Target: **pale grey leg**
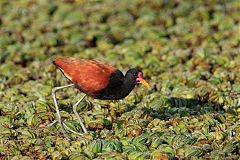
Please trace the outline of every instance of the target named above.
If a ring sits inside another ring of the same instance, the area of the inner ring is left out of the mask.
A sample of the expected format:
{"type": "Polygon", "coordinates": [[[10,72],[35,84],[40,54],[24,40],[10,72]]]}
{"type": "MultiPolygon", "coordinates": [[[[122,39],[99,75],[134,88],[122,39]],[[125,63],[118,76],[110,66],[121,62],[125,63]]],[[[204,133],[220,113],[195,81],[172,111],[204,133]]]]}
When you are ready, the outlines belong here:
{"type": "Polygon", "coordinates": [[[82,98],[75,103],[73,107],[73,111],[75,114],[83,130],[85,134],[88,133],[88,132],[84,125],[82,120],[77,111],[77,107],[80,102],[86,97],[86,93],[82,98]]]}
{"type": "Polygon", "coordinates": [[[57,115],[58,121],[60,125],[61,130],[65,138],[70,139],[67,135],[62,123],[61,117],[58,105],[56,98],[56,91],[61,89],[69,87],[74,86],[74,84],[69,84],[71,85],[67,85],[53,88],[52,91],[53,100],[56,108],[57,115]]]}

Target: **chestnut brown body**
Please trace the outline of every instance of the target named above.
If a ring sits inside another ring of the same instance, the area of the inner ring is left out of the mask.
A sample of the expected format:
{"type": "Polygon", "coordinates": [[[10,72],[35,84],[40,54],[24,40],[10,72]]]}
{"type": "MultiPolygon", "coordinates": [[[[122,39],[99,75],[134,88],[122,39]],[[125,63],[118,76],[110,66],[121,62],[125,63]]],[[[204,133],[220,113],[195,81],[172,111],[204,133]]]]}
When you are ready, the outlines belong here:
{"type": "Polygon", "coordinates": [[[76,85],[82,91],[87,94],[97,93],[101,91],[102,89],[106,88],[109,83],[110,78],[112,73],[118,70],[114,67],[110,65],[105,64],[99,61],[93,60],[89,60],[73,58],[58,58],[53,61],[53,62],[63,73],[66,77],[76,85]]]}

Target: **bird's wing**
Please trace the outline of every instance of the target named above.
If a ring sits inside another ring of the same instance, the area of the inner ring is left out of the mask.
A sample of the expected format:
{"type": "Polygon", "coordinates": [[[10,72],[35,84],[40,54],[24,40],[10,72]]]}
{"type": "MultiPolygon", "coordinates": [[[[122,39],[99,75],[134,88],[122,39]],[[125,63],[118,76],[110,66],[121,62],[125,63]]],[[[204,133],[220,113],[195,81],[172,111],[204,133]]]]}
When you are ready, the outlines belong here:
{"type": "Polygon", "coordinates": [[[80,87],[83,92],[88,93],[96,93],[103,89],[108,85],[110,78],[111,74],[118,70],[114,67],[110,65],[105,64],[99,61],[93,60],[89,60],[74,58],[58,58],[53,61],[53,62],[63,73],[67,78],[80,87]]]}

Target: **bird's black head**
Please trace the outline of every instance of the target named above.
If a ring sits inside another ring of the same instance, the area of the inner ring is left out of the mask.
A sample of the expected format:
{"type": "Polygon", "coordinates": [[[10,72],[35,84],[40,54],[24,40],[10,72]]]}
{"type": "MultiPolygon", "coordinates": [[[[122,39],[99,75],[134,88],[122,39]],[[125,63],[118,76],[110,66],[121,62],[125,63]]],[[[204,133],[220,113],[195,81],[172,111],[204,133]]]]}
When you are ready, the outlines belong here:
{"type": "Polygon", "coordinates": [[[136,68],[131,68],[133,69],[128,70],[125,77],[129,80],[135,84],[140,83],[147,87],[148,88],[150,88],[149,84],[143,79],[143,75],[142,71],[136,68]]]}

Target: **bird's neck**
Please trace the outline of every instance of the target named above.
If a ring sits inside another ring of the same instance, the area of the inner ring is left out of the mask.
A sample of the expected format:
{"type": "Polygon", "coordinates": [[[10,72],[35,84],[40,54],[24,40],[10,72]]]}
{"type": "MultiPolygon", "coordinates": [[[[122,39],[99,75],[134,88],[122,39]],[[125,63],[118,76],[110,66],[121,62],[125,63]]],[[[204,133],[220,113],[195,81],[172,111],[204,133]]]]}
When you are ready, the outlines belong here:
{"type": "Polygon", "coordinates": [[[137,83],[133,83],[128,77],[125,77],[124,81],[121,88],[121,95],[124,97],[128,95],[134,88],[136,84],[137,83]]]}

